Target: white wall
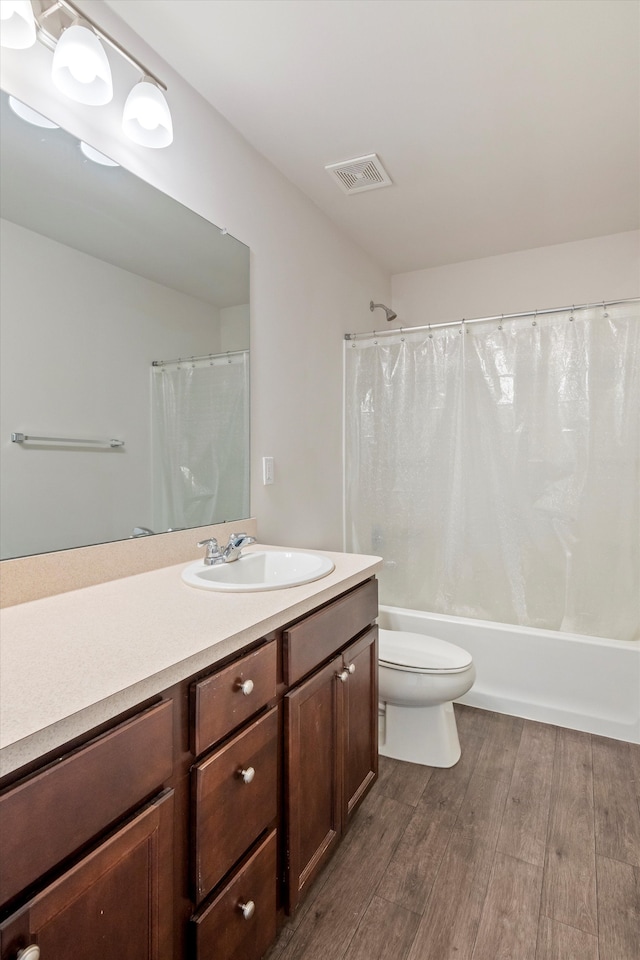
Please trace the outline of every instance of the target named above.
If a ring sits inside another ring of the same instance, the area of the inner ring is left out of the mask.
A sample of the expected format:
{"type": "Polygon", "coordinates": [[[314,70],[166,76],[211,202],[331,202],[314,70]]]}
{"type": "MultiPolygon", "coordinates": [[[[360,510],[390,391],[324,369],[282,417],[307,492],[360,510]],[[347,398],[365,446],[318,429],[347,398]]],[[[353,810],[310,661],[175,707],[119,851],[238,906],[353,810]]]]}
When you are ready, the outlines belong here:
{"type": "Polygon", "coordinates": [[[0,409],[2,556],[13,556],[127,537],[136,525],[151,526],[151,437],[150,386],[151,360],[220,351],[221,337],[218,311],[211,305],[114,266],[6,220],[0,220],[4,272],[0,289],[2,324],[2,402],[0,409]],[[112,437],[125,440],[124,450],[27,449],[10,441],[11,432],[74,437],[112,437]]]}
{"type": "Polygon", "coordinates": [[[620,299],[640,295],[640,230],[581,241],[549,246],[396,275],[392,279],[392,302],[399,319],[392,326],[408,326],[566,306],[573,304],[598,302],[604,299],[620,299]]]}
{"type": "MultiPolygon", "coordinates": [[[[49,80],[51,54],[39,44],[27,51],[3,50],[0,79],[2,87],[221,227],[251,247],[252,508],[262,541],[339,550],[342,543],[342,344],[344,332],[370,329],[369,300],[388,300],[391,277],[338,231],[323,214],[270,164],[101,2],[80,4],[166,82],[174,121],[175,142],[169,149],[152,151],[126,142],[120,131],[120,114],[128,88],[137,77],[129,68],[116,68],[114,103],[96,109],[62,100],[49,80]],[[263,455],[275,457],[275,485],[262,487],[260,461],[263,455]]],[[[270,109],[277,124],[277,106],[261,103],[261,90],[255,90],[256,109],[270,109]]]]}

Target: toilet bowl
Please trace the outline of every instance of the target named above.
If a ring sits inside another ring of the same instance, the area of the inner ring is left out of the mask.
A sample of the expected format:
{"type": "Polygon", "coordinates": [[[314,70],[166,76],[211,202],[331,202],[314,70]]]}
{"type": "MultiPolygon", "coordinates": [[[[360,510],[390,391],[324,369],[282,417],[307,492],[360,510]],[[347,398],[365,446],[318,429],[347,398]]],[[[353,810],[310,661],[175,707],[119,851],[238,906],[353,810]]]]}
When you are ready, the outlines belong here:
{"type": "Polygon", "coordinates": [[[461,752],[452,701],[462,696],[471,688],[475,679],[475,668],[471,655],[460,647],[433,637],[404,631],[387,630],[379,628],[379,698],[381,702],[381,731],[379,753],[385,756],[436,767],[451,767],[459,760],[461,752]]]}

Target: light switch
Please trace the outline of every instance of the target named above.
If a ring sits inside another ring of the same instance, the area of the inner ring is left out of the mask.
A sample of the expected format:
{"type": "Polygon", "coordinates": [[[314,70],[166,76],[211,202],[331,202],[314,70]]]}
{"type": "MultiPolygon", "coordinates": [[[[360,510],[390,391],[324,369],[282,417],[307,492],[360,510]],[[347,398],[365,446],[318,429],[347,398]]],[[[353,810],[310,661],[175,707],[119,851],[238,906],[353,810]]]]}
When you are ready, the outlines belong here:
{"type": "Polygon", "coordinates": [[[263,467],[263,485],[269,485],[274,483],[274,462],[273,457],[263,457],[262,461],[263,467]]]}

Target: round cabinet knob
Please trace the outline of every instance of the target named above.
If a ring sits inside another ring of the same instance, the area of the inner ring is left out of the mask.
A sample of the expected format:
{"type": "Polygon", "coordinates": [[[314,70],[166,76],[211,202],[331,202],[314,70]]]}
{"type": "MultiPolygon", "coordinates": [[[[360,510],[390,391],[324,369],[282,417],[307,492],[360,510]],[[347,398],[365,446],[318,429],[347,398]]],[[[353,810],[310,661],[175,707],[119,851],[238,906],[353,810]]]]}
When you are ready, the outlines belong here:
{"type": "Polygon", "coordinates": [[[353,675],[356,671],[356,667],[355,663],[352,663],[348,665],[347,669],[349,674],[353,675]]]}
{"type": "Polygon", "coordinates": [[[238,689],[246,696],[250,695],[254,688],[254,682],[250,679],[243,681],[238,681],[238,689]]]}
{"type": "Polygon", "coordinates": [[[348,680],[349,676],[349,672],[346,668],[340,672],[336,674],[338,680],[339,680],[344,683],[348,680]]]}
{"type": "Polygon", "coordinates": [[[40,950],[39,946],[35,944],[32,944],[27,947],[18,951],[16,960],[39,960],[40,956],[40,950]]]}
{"type": "Polygon", "coordinates": [[[255,911],[255,904],[251,899],[245,903],[240,902],[238,905],[238,908],[241,912],[245,920],[249,920],[253,915],[255,911]]]}
{"type": "Polygon", "coordinates": [[[255,774],[255,769],[251,766],[247,768],[239,770],[238,775],[242,780],[245,784],[251,783],[254,778],[255,774]]]}

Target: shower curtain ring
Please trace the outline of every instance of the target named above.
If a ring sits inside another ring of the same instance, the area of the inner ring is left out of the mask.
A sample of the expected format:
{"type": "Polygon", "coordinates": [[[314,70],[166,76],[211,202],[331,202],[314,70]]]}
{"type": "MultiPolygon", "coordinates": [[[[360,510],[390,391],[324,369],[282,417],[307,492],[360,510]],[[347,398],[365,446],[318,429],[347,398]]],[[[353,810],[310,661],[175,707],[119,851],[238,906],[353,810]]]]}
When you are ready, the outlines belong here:
{"type": "Polygon", "coordinates": [[[532,322],[532,326],[536,326],[537,324],[537,308],[534,313],[534,318],[532,322]]]}
{"type": "Polygon", "coordinates": [[[504,314],[501,314],[501,321],[499,325],[498,326],[498,330],[502,330],[503,328],[504,314]]]}

